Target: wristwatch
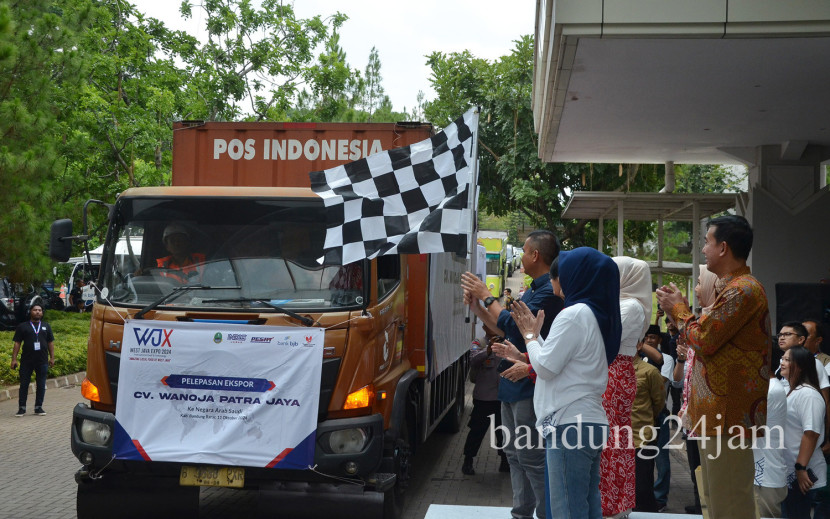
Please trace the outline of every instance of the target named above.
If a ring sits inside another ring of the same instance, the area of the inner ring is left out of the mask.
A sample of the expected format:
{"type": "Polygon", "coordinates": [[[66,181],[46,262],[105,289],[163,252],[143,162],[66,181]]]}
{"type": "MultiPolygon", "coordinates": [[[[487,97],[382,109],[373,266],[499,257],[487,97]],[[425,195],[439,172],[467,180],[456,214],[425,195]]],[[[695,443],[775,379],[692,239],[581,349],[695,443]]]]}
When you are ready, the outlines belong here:
{"type": "Polygon", "coordinates": [[[524,337],[526,342],[528,342],[532,341],[536,339],[536,335],[535,334],[531,332],[532,333],[527,333],[524,337]]]}
{"type": "Polygon", "coordinates": [[[492,296],[490,296],[485,299],[484,299],[483,303],[485,308],[489,307],[492,303],[496,301],[496,298],[492,296]]]}
{"type": "Polygon", "coordinates": [[[796,462],[795,465],[795,470],[798,471],[806,471],[807,469],[808,468],[796,462]]]}

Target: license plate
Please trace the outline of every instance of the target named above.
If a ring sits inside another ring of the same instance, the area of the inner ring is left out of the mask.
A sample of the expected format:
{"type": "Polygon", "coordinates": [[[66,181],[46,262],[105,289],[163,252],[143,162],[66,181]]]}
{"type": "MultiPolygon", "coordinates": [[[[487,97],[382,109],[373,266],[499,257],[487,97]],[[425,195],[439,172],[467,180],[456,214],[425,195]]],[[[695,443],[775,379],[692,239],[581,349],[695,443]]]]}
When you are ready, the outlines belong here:
{"type": "Polygon", "coordinates": [[[245,469],[238,467],[187,466],[182,466],[180,474],[180,485],[185,486],[208,486],[221,487],[244,488],[245,469]]]}

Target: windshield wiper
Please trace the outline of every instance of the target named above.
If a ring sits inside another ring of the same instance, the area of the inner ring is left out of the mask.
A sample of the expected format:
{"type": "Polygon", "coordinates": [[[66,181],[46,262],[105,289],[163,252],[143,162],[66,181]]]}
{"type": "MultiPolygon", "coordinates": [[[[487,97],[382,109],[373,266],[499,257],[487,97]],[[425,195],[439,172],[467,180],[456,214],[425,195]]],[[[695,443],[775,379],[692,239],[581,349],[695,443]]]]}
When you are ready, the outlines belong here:
{"type": "Polygon", "coordinates": [[[205,303],[241,302],[253,302],[260,303],[298,320],[306,326],[311,326],[315,324],[314,319],[297,314],[297,313],[274,304],[266,300],[258,298],[244,298],[221,299],[207,299],[202,301],[205,303]]]}
{"type": "Polygon", "coordinates": [[[148,312],[165,303],[170,301],[191,290],[224,289],[241,289],[241,286],[230,286],[214,287],[206,285],[196,284],[191,285],[186,285],[173,288],[172,291],[164,295],[141,309],[138,313],[133,316],[134,319],[144,319],[144,315],[148,312]]]}

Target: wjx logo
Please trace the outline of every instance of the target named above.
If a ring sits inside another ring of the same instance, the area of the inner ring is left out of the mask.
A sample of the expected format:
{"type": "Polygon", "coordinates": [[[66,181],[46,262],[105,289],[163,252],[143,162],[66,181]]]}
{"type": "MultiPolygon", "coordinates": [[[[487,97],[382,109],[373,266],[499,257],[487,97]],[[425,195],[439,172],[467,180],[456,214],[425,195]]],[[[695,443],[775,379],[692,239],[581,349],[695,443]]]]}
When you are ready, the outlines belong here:
{"type": "Polygon", "coordinates": [[[172,347],[170,340],[173,330],[146,328],[135,328],[133,329],[138,345],[143,346],[147,345],[155,347],[172,347]]]}

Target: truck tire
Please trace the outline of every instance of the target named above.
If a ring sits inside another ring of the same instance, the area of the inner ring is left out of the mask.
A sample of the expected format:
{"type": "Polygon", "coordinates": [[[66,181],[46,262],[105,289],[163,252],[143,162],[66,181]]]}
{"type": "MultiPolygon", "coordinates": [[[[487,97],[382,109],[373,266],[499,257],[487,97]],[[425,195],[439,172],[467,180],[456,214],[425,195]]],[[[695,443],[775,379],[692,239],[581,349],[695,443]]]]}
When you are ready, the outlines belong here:
{"type": "Polygon", "coordinates": [[[459,377],[455,401],[450,409],[440,422],[438,428],[440,431],[453,434],[458,432],[462,429],[465,403],[465,378],[459,377]]]}
{"type": "Polygon", "coordinates": [[[412,431],[409,426],[410,420],[406,412],[400,426],[399,433],[392,450],[393,469],[396,476],[395,485],[384,493],[383,508],[383,519],[400,519],[403,515],[405,496],[411,476],[411,458],[413,439],[412,431]]]}

